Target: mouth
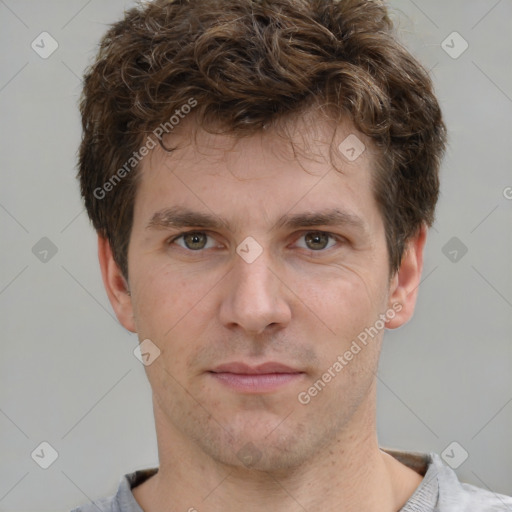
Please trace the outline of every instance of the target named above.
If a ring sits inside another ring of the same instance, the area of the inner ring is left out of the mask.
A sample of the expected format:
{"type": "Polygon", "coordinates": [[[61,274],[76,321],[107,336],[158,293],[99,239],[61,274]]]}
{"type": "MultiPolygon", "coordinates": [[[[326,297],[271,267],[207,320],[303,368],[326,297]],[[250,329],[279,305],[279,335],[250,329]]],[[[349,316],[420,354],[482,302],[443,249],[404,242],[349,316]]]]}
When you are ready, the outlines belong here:
{"type": "Polygon", "coordinates": [[[279,363],[269,362],[256,366],[250,366],[244,363],[235,362],[218,366],[214,369],[208,372],[212,377],[221,384],[235,391],[249,394],[268,393],[276,391],[303,378],[306,372],[304,372],[279,363]]]}

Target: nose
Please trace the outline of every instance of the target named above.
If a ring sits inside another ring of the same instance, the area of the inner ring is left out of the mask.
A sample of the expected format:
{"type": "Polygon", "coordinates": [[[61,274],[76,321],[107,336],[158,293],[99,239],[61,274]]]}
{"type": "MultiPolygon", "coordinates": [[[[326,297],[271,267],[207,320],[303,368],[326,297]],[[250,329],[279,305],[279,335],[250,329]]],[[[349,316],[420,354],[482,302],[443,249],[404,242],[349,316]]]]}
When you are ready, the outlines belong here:
{"type": "Polygon", "coordinates": [[[280,278],[278,272],[272,269],[272,263],[268,257],[267,252],[263,252],[254,262],[249,263],[237,255],[232,272],[227,276],[228,284],[220,309],[220,319],[223,325],[229,328],[238,327],[253,335],[263,333],[266,329],[283,327],[288,324],[291,318],[291,310],[289,305],[287,287],[280,278]]]}

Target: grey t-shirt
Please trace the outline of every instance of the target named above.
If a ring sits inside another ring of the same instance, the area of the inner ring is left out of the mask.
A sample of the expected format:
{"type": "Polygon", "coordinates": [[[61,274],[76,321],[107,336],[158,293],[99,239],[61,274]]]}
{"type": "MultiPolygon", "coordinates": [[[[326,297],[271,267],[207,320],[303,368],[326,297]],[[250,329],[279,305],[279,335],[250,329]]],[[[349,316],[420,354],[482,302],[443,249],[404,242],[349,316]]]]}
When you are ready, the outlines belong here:
{"type": "MultiPolygon", "coordinates": [[[[450,467],[446,465],[436,453],[424,454],[383,449],[398,460],[423,476],[422,482],[404,506],[399,512],[512,512],[512,497],[499,494],[468,484],[459,482],[455,473],[450,467]]],[[[133,495],[131,489],[142,483],[157,472],[159,468],[153,468],[138,471],[124,475],[121,480],[116,495],[101,499],[74,509],[70,512],[143,512],[133,495]]]]}

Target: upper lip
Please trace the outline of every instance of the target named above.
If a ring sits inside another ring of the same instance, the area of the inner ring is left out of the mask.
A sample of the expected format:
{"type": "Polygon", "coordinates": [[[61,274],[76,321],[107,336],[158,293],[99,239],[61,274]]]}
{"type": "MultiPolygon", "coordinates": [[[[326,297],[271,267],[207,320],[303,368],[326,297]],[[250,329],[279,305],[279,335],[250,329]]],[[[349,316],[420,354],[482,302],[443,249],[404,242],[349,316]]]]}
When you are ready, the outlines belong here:
{"type": "Polygon", "coordinates": [[[253,367],[241,362],[231,362],[233,363],[222,364],[211,370],[214,373],[227,373],[251,375],[264,374],[287,373],[302,373],[301,371],[277,362],[267,362],[253,367]]]}

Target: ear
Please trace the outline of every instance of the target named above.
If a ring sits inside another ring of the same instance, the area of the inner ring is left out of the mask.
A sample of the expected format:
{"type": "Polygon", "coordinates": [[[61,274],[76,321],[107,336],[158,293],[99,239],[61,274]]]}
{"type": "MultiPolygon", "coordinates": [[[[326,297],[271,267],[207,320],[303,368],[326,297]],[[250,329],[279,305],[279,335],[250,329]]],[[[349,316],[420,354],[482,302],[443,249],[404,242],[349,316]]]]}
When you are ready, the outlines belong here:
{"type": "Polygon", "coordinates": [[[109,300],[120,323],[128,330],[132,332],[136,332],[135,321],[134,323],[132,300],[130,294],[128,285],[118,266],[113,257],[112,251],[108,240],[100,235],[98,235],[98,255],[103,281],[109,300]]]}
{"type": "Polygon", "coordinates": [[[393,329],[400,327],[409,321],[413,315],[423,267],[423,252],[427,235],[427,225],[423,223],[417,234],[408,241],[406,247],[399,269],[392,278],[389,293],[388,307],[397,313],[386,322],[386,328],[393,329]]]}

